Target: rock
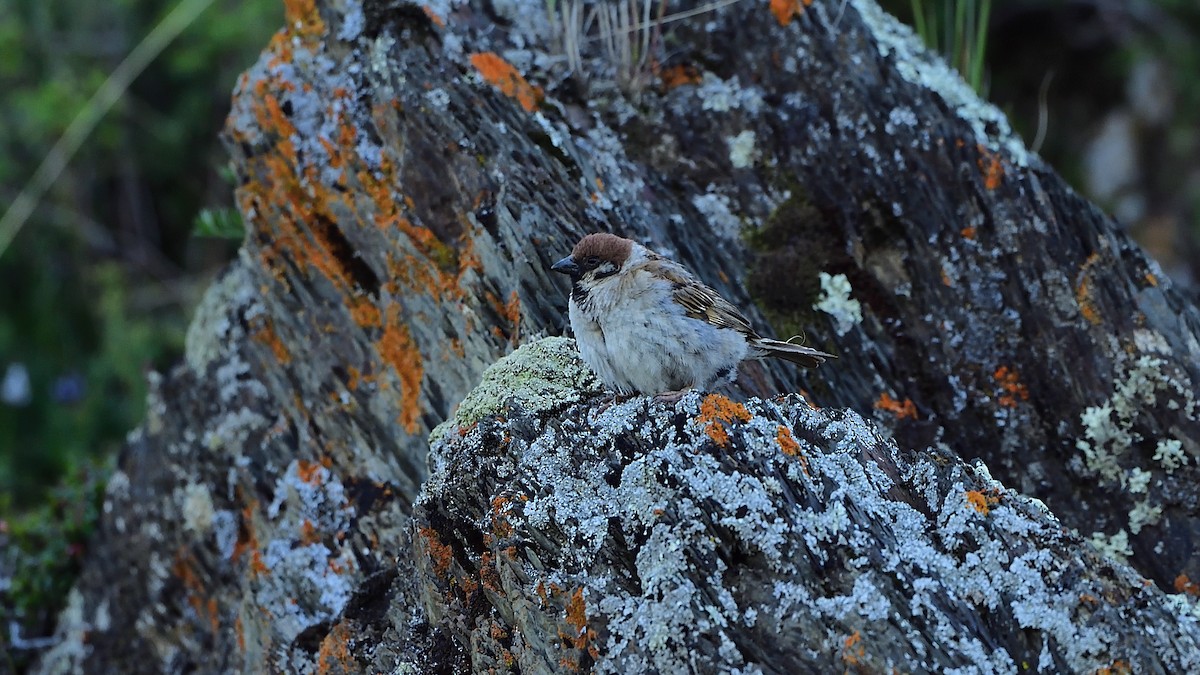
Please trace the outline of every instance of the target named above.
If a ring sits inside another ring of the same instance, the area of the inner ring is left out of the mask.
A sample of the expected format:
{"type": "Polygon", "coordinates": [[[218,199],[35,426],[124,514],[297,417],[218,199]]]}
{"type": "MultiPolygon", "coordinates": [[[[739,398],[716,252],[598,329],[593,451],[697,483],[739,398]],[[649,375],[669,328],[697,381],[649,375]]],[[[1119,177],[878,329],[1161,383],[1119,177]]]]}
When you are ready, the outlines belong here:
{"type": "Polygon", "coordinates": [[[1024,147],[1003,116],[870,0],[730,4],[634,34],[657,58],[638,60],[564,3],[325,0],[287,3],[287,22],[238,85],[226,131],[248,234],[238,258],[212,288],[189,332],[187,362],[153,380],[146,422],[131,435],[44,672],[453,672],[512,664],[535,669],[655,667],[798,664],[797,668],[953,667],[1180,671],[1195,666],[1194,578],[1200,578],[1200,415],[1200,313],[1116,226],[1024,147]],[[536,342],[564,331],[567,284],[547,269],[583,232],[613,229],[679,259],[776,337],[796,335],[843,358],[810,373],[772,362],[744,367],[734,399],[688,397],[671,409],[638,399],[602,410],[563,341],[536,342]],[[478,389],[486,369],[523,344],[522,361],[502,361],[478,389]],[[1045,501],[1058,522],[1021,493],[1045,501]]]}
{"type": "MultiPolygon", "coordinates": [[[[1024,663],[1044,672],[1095,672],[1104,668],[1166,673],[1200,669],[1200,617],[1195,604],[1165,594],[1131,570],[1098,554],[1039,503],[993,480],[981,463],[970,465],[950,453],[901,450],[854,411],[813,409],[797,395],[736,403],[718,394],[690,394],[673,407],[643,397],[602,408],[594,395],[581,402],[555,402],[519,386],[494,415],[456,426],[431,447],[433,470],[414,509],[418,579],[431,621],[468,651],[472,671],[639,673],[742,672],[1018,672],[1024,663]]],[[[490,369],[480,387],[493,392],[513,383],[515,373],[542,363],[564,364],[557,383],[538,365],[540,386],[583,392],[572,342],[548,339],[522,348],[490,369]]]]}

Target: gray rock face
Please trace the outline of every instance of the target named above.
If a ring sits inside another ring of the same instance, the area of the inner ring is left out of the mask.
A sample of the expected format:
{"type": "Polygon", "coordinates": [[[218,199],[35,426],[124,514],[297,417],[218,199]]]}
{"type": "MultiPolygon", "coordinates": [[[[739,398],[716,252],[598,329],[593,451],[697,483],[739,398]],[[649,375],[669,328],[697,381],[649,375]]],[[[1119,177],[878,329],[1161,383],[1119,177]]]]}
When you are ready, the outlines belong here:
{"type": "Polygon", "coordinates": [[[104,517],[43,672],[457,672],[475,670],[714,670],[934,669],[1183,672],[1196,666],[1194,579],[1200,579],[1200,414],[1200,313],[1114,225],[1025,149],[1002,117],[870,0],[727,4],[613,42],[614,20],[568,13],[582,3],[329,0],[287,3],[287,23],[239,83],[226,130],[248,233],[239,257],[211,290],[189,333],[187,362],[156,380],[145,425],[132,435],[108,491],[104,517]],[[567,286],[547,269],[584,231],[615,230],[680,260],[778,338],[798,334],[843,358],[809,374],[775,363],[743,367],[735,402],[692,396],[669,408],[640,399],[603,409],[565,343],[535,340],[563,332],[567,286]],[[852,413],[814,411],[785,391],[852,413]],[[485,370],[524,343],[522,358],[485,370]],[[1016,491],[1045,501],[1061,523],[1016,491]]]}
{"type": "MultiPolygon", "coordinates": [[[[476,672],[514,667],[522,672],[679,673],[704,672],[1019,672],[1026,663],[1043,672],[1088,672],[1124,666],[1138,672],[1189,672],[1200,667],[1200,622],[1191,605],[1142,582],[1138,574],[1099,555],[1040,504],[995,482],[981,464],[972,466],[951,455],[900,450],[853,411],[813,409],[797,395],[738,404],[718,394],[688,396],[674,406],[643,397],[602,408],[594,395],[583,403],[538,399],[536,390],[497,404],[496,415],[447,431],[430,453],[434,468],[414,511],[420,580],[431,621],[470,647],[470,666],[476,672]]],[[[573,346],[566,340],[550,339],[522,347],[486,375],[482,386],[495,388],[511,381],[510,371],[564,363],[561,386],[576,390],[573,346]]]]}

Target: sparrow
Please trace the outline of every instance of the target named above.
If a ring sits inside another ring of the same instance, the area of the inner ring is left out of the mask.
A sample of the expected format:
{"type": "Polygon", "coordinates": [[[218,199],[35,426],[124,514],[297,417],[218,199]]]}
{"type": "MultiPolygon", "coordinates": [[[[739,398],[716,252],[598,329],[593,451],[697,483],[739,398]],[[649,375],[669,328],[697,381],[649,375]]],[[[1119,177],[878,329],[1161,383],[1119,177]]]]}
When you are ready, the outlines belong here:
{"type": "Polygon", "coordinates": [[[583,361],[594,371],[601,381],[619,395],[652,394],[664,401],[678,400],[689,389],[709,390],[732,381],[742,360],[775,356],[806,367],[816,367],[826,359],[836,357],[822,351],[761,336],[732,304],[678,263],[657,254],[638,243],[606,232],[585,235],[568,256],[553,264],[551,270],[568,275],[572,281],[569,308],[570,323],[583,361]]]}

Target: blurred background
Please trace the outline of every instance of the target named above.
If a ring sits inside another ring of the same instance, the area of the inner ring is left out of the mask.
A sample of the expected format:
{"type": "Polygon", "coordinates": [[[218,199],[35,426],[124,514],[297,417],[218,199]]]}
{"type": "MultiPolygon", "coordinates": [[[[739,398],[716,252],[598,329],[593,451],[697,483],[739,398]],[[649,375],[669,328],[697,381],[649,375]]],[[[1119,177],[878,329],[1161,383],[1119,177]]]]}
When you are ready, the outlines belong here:
{"type": "MultiPolygon", "coordinates": [[[[8,219],[0,227],[0,654],[0,672],[19,670],[50,633],[98,513],[103,486],[123,438],[142,418],[148,371],[164,371],[180,358],[188,317],[210,279],[236,251],[242,225],[232,206],[232,183],[218,136],[236,78],[254,59],[283,19],[281,0],[116,0],[98,3],[75,0],[0,0],[0,215],[7,212],[44,162],[67,156],[54,147],[81,115],[99,118],[79,136],[81,143],[17,232],[8,219]],[[108,112],[92,98],[114,72],[130,77],[107,85],[116,102],[108,112]],[[117,65],[140,48],[146,66],[120,73],[117,65]]],[[[1081,191],[1117,217],[1179,284],[1195,292],[1200,259],[1200,2],[1189,0],[881,0],[882,6],[914,27],[927,44],[945,55],[980,93],[1004,110],[1025,141],[1081,191]]]]}
{"type": "Polygon", "coordinates": [[[0,0],[0,215],[7,212],[77,116],[100,113],[91,97],[140,43],[149,63],[127,87],[116,86],[117,102],[90,132],[6,248],[8,221],[0,231],[0,671],[18,671],[52,627],[96,519],[103,487],[123,438],[143,416],[147,371],[164,371],[180,358],[187,320],[210,278],[236,250],[239,233],[225,153],[218,138],[237,76],[250,66],[283,19],[281,0],[0,0]],[[171,28],[183,30],[161,50],[144,51],[171,28]]]}

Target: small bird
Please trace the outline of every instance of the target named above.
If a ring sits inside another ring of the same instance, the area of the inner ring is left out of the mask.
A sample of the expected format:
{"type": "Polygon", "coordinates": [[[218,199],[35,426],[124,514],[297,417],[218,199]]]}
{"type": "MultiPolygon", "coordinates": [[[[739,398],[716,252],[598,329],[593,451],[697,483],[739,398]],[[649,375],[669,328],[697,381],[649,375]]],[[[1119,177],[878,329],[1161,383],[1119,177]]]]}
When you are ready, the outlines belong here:
{"type": "Polygon", "coordinates": [[[573,283],[569,305],[570,322],[583,360],[609,388],[620,394],[652,394],[664,401],[678,400],[690,388],[706,390],[734,380],[739,363],[749,358],[779,357],[806,367],[815,367],[834,355],[799,345],[762,337],[732,304],[697,279],[682,266],[631,240],[606,233],[594,233],[581,238],[570,255],[555,263],[550,269],[570,276],[573,283]]]}

